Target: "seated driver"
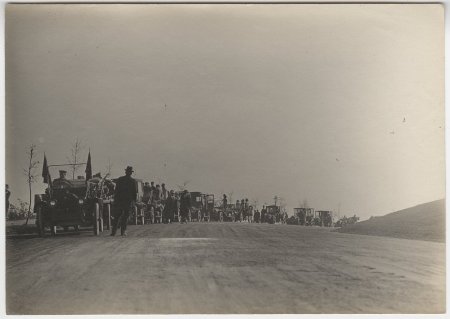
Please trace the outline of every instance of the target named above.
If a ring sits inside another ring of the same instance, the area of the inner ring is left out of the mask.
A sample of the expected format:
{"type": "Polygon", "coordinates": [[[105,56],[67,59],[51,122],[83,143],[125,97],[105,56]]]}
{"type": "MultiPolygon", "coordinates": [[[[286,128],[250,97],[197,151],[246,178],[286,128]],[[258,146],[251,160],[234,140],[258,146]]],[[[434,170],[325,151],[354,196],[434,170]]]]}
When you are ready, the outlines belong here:
{"type": "Polygon", "coordinates": [[[70,187],[71,184],[66,178],[67,171],[63,170],[61,170],[59,171],[60,177],[54,180],[53,183],[53,187],[56,188],[61,188],[70,187]]]}

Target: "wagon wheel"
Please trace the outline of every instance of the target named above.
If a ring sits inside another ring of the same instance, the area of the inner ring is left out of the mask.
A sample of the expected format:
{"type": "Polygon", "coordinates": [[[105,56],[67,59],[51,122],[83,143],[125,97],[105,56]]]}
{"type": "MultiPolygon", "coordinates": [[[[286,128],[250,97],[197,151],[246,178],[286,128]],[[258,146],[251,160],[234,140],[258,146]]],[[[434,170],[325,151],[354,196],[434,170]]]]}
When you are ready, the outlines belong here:
{"type": "Polygon", "coordinates": [[[99,204],[97,203],[96,202],[94,206],[93,221],[93,231],[95,236],[99,235],[100,229],[99,221],[100,213],[99,204]]]}
{"type": "Polygon", "coordinates": [[[45,229],[43,217],[42,208],[43,207],[39,206],[36,208],[37,224],[37,228],[39,237],[44,237],[45,235],[45,229]]]}
{"type": "Polygon", "coordinates": [[[106,207],[106,213],[105,211],[106,217],[105,215],[106,219],[106,229],[109,230],[110,230],[111,226],[111,206],[108,202],[105,207],[106,207]]]}

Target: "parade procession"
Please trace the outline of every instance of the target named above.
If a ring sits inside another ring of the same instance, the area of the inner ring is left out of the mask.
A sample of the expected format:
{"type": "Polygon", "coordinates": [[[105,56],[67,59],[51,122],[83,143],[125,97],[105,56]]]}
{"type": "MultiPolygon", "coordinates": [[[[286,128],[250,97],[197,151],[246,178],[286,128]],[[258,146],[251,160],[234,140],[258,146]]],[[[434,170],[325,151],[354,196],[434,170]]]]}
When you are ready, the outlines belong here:
{"type": "MultiPolygon", "coordinates": [[[[51,235],[55,235],[59,227],[65,232],[71,228],[77,232],[82,227],[92,227],[95,236],[107,229],[111,231],[111,236],[115,236],[119,228],[122,236],[127,236],[126,229],[128,224],[134,225],[183,223],[194,222],[236,222],[282,224],[288,223],[288,215],[285,208],[280,205],[263,205],[261,211],[249,203],[248,198],[238,200],[234,203],[230,203],[225,193],[219,199],[213,194],[185,189],[173,190],[166,187],[165,183],[157,184],[133,177],[134,171],[132,166],[126,166],[124,176],[115,179],[108,174],[102,177],[100,173],[92,174],[91,155],[89,151],[87,162],[76,165],[85,165],[85,176],[79,176],[75,179],[67,179],[67,170],[59,169],[59,177],[52,180],[49,167],[66,167],[74,164],[59,164],[49,165],[44,154],[42,173],[43,181],[47,186],[44,194],[35,194],[34,199],[34,207],[33,211],[36,217],[36,224],[39,236],[45,236],[49,229],[51,235]]],[[[315,211],[311,208],[295,208],[293,219],[295,224],[323,226],[332,227],[332,212],[324,211],[315,211]]]]}

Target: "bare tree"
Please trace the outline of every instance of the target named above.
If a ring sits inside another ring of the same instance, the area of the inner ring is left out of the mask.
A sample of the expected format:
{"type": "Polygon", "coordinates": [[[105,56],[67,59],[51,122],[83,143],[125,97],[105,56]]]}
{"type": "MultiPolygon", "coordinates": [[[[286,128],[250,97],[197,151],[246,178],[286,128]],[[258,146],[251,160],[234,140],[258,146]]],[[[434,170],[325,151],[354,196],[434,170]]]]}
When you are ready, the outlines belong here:
{"type": "Polygon", "coordinates": [[[113,166],[109,157],[108,158],[108,162],[105,168],[105,176],[111,176],[111,173],[113,166]]]}
{"type": "Polygon", "coordinates": [[[190,182],[189,179],[188,181],[184,181],[183,184],[179,185],[177,183],[177,186],[179,190],[179,191],[183,191],[186,190],[187,186],[190,182]]]}
{"type": "Polygon", "coordinates": [[[228,198],[228,203],[232,204],[234,202],[232,201],[234,192],[232,191],[231,191],[227,194],[228,198]]]}
{"type": "Polygon", "coordinates": [[[76,138],[73,144],[72,143],[71,153],[70,157],[67,158],[71,164],[72,178],[73,179],[75,179],[75,175],[78,170],[79,166],[78,163],[80,163],[81,154],[85,148],[85,147],[81,140],[77,137],[76,138]]]}
{"type": "Polygon", "coordinates": [[[28,163],[27,167],[23,169],[23,172],[26,177],[27,183],[28,183],[29,193],[29,199],[27,217],[25,224],[26,225],[27,225],[31,212],[32,188],[32,184],[37,181],[36,180],[39,174],[38,174],[36,170],[39,163],[39,161],[35,160],[36,156],[37,149],[36,145],[32,143],[29,147],[27,152],[26,152],[28,159],[28,163]]]}
{"type": "Polygon", "coordinates": [[[254,209],[258,209],[257,208],[259,202],[257,198],[252,200],[252,204],[254,209]]]}
{"type": "Polygon", "coordinates": [[[274,199],[274,205],[276,206],[279,199],[279,196],[275,195],[273,199],[274,199]]]}

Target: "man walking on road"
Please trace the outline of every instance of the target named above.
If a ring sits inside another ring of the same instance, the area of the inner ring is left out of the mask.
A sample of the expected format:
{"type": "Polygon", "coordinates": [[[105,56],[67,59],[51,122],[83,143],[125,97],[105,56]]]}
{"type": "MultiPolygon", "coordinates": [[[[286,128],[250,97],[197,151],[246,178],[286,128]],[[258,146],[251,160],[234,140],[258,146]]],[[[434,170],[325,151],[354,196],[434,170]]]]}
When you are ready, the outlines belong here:
{"type": "Polygon", "coordinates": [[[118,227],[120,223],[122,237],[127,235],[126,230],[128,218],[130,212],[133,208],[135,203],[137,191],[136,182],[131,176],[134,171],[132,167],[128,166],[125,171],[126,175],[121,177],[117,180],[115,192],[114,197],[115,213],[115,217],[114,224],[112,230],[111,236],[115,236],[118,227]]]}

